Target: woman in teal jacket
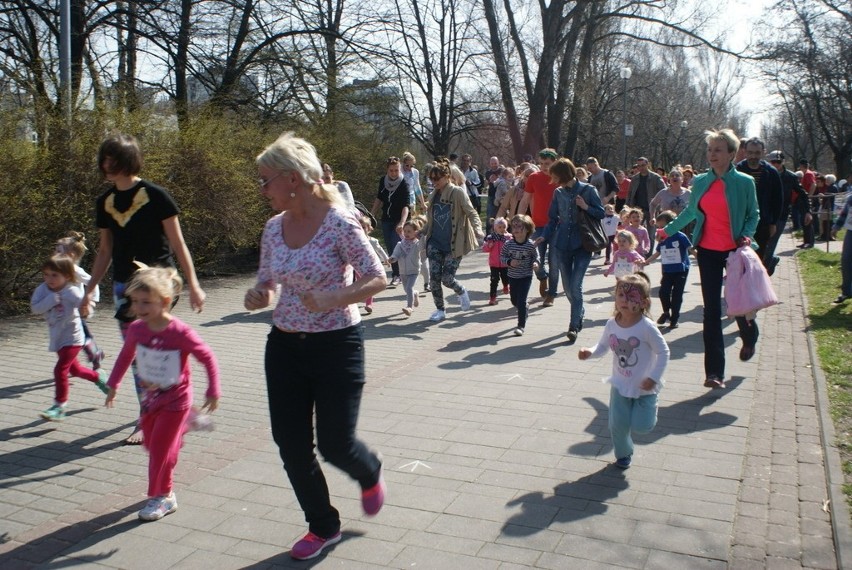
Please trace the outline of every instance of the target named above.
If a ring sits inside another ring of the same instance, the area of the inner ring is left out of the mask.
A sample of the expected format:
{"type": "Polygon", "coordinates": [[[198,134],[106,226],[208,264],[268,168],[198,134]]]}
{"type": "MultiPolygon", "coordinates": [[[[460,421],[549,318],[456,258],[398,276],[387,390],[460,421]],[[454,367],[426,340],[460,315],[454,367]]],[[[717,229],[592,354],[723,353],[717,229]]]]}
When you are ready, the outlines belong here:
{"type": "MultiPolygon", "coordinates": [[[[722,328],[722,310],[721,301],[724,269],[728,255],[738,247],[747,244],[754,248],[753,237],[758,223],[759,215],[754,179],[736,170],[733,163],[739,144],[739,139],[731,129],[706,131],[707,157],[711,170],[695,178],[691,190],[692,194],[689,205],[679,216],[659,232],[661,240],[675,233],[694,220],[696,222],[692,240],[696,246],[704,308],[703,327],[705,379],[704,386],[711,388],[724,388],[725,350],[722,328]]],[[[757,320],[742,317],[736,318],[743,344],[738,357],[745,362],[753,357],[758,337],[757,320]]]]}

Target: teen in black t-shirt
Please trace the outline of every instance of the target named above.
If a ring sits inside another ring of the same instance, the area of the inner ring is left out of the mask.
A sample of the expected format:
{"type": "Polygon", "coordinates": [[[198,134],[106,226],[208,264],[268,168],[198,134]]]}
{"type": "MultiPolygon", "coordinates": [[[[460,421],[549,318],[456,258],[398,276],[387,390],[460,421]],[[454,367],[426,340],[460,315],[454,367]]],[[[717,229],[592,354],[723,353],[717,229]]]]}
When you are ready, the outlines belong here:
{"type": "MultiPolygon", "coordinates": [[[[102,143],[98,153],[98,167],[113,187],[97,199],[96,223],[99,229],[99,246],[84,297],[79,309],[82,317],[88,316],[93,293],[111,265],[113,269],[113,289],[118,317],[127,313],[120,310],[126,301],[123,297],[124,286],[136,269],[135,261],[150,265],[174,265],[173,254],[182,269],[192,308],[201,312],[206,296],[199,284],[192,259],[183,237],[178,218],[180,211],[172,198],[163,188],[143,180],[138,175],[143,165],[142,154],[136,139],[130,135],[116,134],[108,138],[102,143]]],[[[125,442],[131,444],[142,443],[138,427],[125,442]]],[[[143,391],[137,380],[137,395],[143,391]]],[[[121,323],[123,333],[127,323],[121,323]]]]}

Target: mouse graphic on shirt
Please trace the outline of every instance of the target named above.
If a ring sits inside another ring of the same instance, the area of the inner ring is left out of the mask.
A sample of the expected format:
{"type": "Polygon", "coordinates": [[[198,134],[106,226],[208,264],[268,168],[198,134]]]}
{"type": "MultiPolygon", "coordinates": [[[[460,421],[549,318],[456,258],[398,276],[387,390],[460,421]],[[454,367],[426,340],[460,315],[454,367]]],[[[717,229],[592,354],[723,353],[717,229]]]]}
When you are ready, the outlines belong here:
{"type": "Polygon", "coordinates": [[[636,337],[630,337],[627,339],[620,339],[613,333],[610,337],[610,346],[617,358],[619,366],[624,369],[630,368],[636,365],[639,361],[639,357],[636,351],[640,344],[640,340],[636,337]]]}

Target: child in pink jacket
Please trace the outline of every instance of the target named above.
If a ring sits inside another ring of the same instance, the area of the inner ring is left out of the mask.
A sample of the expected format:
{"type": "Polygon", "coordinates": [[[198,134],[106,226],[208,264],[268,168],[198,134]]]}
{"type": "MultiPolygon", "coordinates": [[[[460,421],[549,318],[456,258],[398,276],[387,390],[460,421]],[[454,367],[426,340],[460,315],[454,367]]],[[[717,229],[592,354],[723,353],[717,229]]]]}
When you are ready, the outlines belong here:
{"type": "Polygon", "coordinates": [[[508,224],[505,218],[501,217],[494,220],[492,226],[493,231],[485,239],[482,248],[483,251],[489,253],[489,264],[491,272],[490,279],[490,296],[489,305],[497,305],[497,291],[498,283],[502,281],[503,287],[503,294],[509,294],[508,267],[501,261],[501,254],[503,246],[506,242],[512,239],[512,234],[508,232],[508,224]]]}

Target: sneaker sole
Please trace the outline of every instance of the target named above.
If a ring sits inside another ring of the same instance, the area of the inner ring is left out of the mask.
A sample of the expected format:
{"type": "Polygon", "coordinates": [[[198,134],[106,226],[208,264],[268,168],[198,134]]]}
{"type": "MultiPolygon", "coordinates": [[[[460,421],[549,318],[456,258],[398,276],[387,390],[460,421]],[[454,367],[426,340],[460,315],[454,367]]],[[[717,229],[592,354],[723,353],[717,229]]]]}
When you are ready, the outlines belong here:
{"type": "Polygon", "coordinates": [[[143,521],[148,522],[152,522],[160,520],[166,516],[173,513],[177,510],[178,506],[174,505],[171,509],[167,510],[162,516],[151,517],[151,518],[143,516],[140,512],[138,515],[138,518],[143,521]]]}
{"type": "Polygon", "coordinates": [[[43,413],[39,413],[40,417],[46,421],[59,422],[63,421],[65,418],[64,416],[60,417],[56,417],[48,416],[50,415],[43,413]]]}

